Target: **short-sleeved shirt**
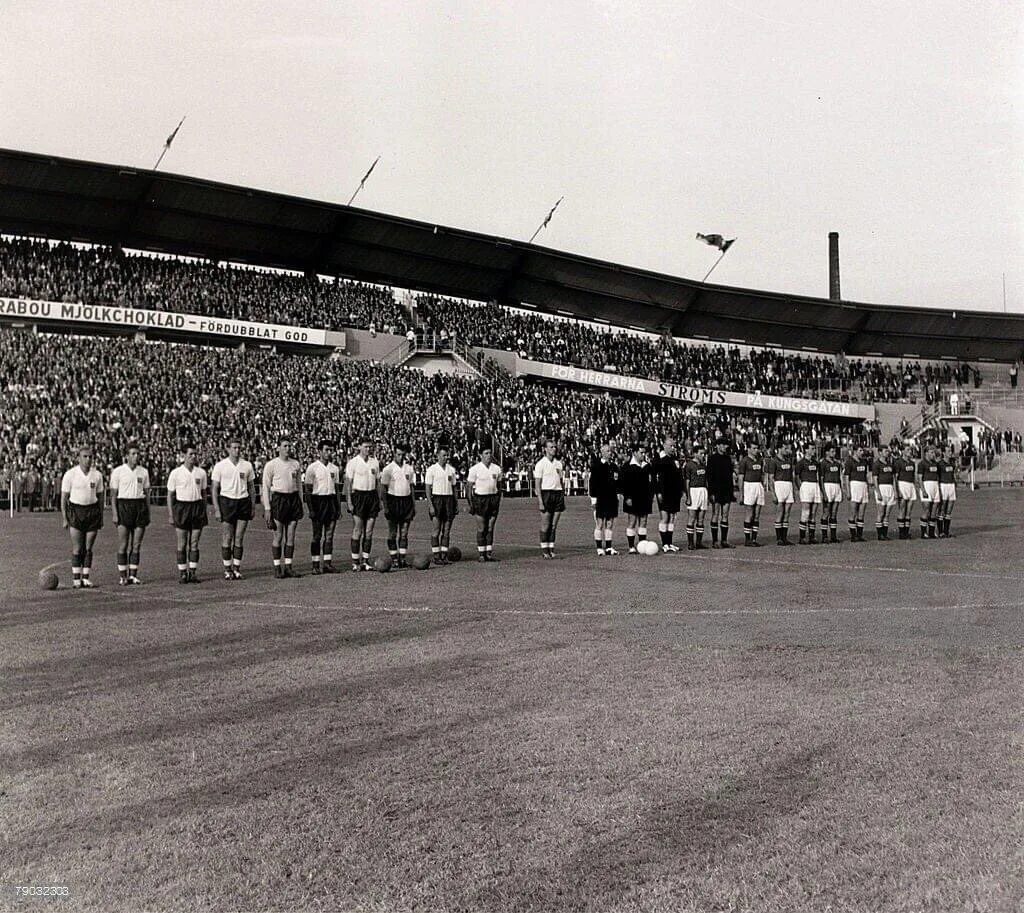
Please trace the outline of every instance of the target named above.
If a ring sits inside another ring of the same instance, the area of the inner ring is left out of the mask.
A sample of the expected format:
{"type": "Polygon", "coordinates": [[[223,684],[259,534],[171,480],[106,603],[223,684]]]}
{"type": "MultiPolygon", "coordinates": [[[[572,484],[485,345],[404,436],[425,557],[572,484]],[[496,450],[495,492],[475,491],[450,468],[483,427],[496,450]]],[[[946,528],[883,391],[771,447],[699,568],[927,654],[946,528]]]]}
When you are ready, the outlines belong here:
{"type": "Polygon", "coordinates": [[[802,483],[810,482],[815,484],[819,482],[819,463],[815,460],[801,459],[796,466],[796,473],[799,480],[802,483]]]}
{"type": "Polygon", "coordinates": [[[193,502],[202,500],[207,486],[207,474],[202,467],[194,466],[191,471],[182,464],[171,471],[167,481],[168,492],[174,494],[176,499],[181,502],[193,502]]]}
{"type": "Polygon", "coordinates": [[[821,463],[822,482],[829,484],[839,484],[841,481],[842,467],[838,460],[826,458],[821,463]]]}
{"type": "Polygon", "coordinates": [[[412,493],[415,476],[415,469],[410,463],[399,464],[393,460],[383,468],[380,478],[381,484],[385,486],[387,493],[395,497],[409,497],[412,493]]]}
{"type": "Polygon", "coordinates": [[[893,485],[895,476],[895,468],[891,460],[885,460],[879,458],[874,461],[872,471],[879,485],[893,485]]]}
{"type": "Polygon", "coordinates": [[[868,474],[869,466],[866,459],[857,460],[852,457],[847,459],[845,466],[845,472],[849,480],[853,481],[866,482],[868,474]]]}
{"type": "Polygon", "coordinates": [[[332,463],[325,464],[317,458],[306,468],[303,478],[303,483],[310,487],[312,495],[320,497],[336,495],[339,475],[338,467],[332,463]]]}
{"type": "Polygon", "coordinates": [[[899,481],[914,483],[916,479],[914,463],[906,459],[900,458],[895,460],[893,465],[899,481]]]}
{"type": "Polygon", "coordinates": [[[87,473],[82,470],[80,466],[76,465],[64,473],[62,478],[61,489],[62,494],[68,494],[71,503],[81,506],[87,506],[96,504],[103,489],[103,476],[96,468],[91,468],[87,473]]]}
{"type": "Polygon", "coordinates": [[[381,470],[379,462],[376,457],[371,456],[364,460],[362,456],[357,454],[348,461],[345,470],[345,477],[350,483],[352,491],[371,491],[376,489],[381,470]]]}
{"type": "Polygon", "coordinates": [[[939,481],[939,466],[938,461],[932,460],[922,459],[919,463],[917,467],[923,481],[939,481]]]}
{"type": "Polygon", "coordinates": [[[252,465],[248,460],[240,459],[237,464],[228,458],[224,458],[214,465],[211,475],[211,480],[218,483],[220,496],[238,501],[250,496],[249,487],[255,480],[255,471],[252,465]]]}
{"type": "Polygon", "coordinates": [[[467,481],[473,485],[473,494],[478,495],[488,495],[497,493],[497,484],[502,474],[501,468],[495,463],[486,465],[481,461],[471,467],[468,474],[467,481]]]}
{"type": "Polygon", "coordinates": [[[705,463],[700,463],[691,459],[685,464],[684,471],[684,477],[689,487],[694,488],[707,488],[707,468],[705,463]]]}
{"type": "Polygon", "coordinates": [[[785,482],[792,482],[794,478],[794,464],[791,457],[772,457],[767,460],[765,466],[766,472],[773,477],[774,481],[785,482]]]}
{"type": "Polygon", "coordinates": [[[956,477],[956,472],[954,463],[946,458],[939,460],[939,479],[940,483],[955,483],[956,477]]]}
{"type": "Polygon", "coordinates": [[[564,466],[559,459],[551,460],[545,456],[536,463],[534,469],[534,480],[540,480],[540,490],[559,490],[563,488],[564,466]]]}
{"type": "Polygon", "coordinates": [[[741,476],[744,482],[754,483],[763,481],[764,475],[764,463],[760,457],[756,458],[749,456],[744,456],[739,461],[737,465],[737,471],[741,476]]]}
{"type": "Polygon", "coordinates": [[[150,478],[147,468],[138,464],[134,469],[125,462],[114,469],[111,475],[109,486],[114,496],[119,499],[129,500],[145,498],[146,490],[150,487],[150,478]]]}
{"type": "Polygon", "coordinates": [[[298,492],[300,488],[302,475],[299,463],[293,459],[282,459],[276,456],[264,466],[263,475],[263,484],[273,492],[284,494],[290,494],[298,492]]]}
{"type": "Polygon", "coordinates": [[[425,477],[425,485],[431,489],[432,495],[453,495],[456,473],[454,467],[450,464],[441,465],[436,462],[427,469],[425,477]]]}

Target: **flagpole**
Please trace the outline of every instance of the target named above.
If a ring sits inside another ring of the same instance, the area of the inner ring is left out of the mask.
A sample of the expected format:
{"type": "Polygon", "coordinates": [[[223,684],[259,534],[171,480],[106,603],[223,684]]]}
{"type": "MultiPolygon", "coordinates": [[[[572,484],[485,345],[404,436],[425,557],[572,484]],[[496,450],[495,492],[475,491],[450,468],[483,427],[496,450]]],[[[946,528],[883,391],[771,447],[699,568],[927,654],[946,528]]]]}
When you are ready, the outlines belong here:
{"type": "Polygon", "coordinates": [[[557,201],[551,209],[546,217],[538,227],[529,240],[528,243],[532,243],[537,236],[549,223],[555,211],[564,199],[564,196],[557,201]]]}
{"type": "Polygon", "coordinates": [[[356,189],[348,201],[347,205],[351,205],[358,194],[363,188],[364,185],[379,161],[381,156],[379,154],[359,183],[356,189]]]}
{"type": "Polygon", "coordinates": [[[186,118],[187,117],[183,116],[174,130],[170,135],[165,142],[164,147],[159,156],[152,170],[157,171],[164,157],[169,149],[186,118]]]}
{"type": "Polygon", "coordinates": [[[728,251],[728,249],[721,252],[720,256],[716,260],[712,266],[707,272],[701,281],[705,283],[710,275],[721,261],[724,257],[728,251]]]}

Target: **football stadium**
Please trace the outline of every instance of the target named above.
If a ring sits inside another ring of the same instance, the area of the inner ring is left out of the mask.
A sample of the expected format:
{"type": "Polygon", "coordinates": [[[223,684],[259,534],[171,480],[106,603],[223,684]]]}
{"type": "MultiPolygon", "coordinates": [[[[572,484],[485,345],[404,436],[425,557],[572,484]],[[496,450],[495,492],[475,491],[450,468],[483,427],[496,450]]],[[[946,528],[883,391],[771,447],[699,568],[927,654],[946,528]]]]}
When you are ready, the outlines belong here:
{"type": "Polygon", "coordinates": [[[544,237],[564,214],[559,198],[528,241],[437,219],[387,212],[366,200],[378,158],[347,203],[174,170],[189,124],[181,118],[153,166],[0,147],[0,698],[2,718],[0,910],[708,911],[1017,911],[1024,902],[1023,554],[1018,542],[1024,499],[1024,398],[1016,381],[1024,349],[1024,314],[960,302],[872,304],[844,298],[838,230],[808,240],[822,276],[820,296],[711,280],[744,241],[701,223],[685,239],[709,256],[703,279],[575,252],[544,237]]]}

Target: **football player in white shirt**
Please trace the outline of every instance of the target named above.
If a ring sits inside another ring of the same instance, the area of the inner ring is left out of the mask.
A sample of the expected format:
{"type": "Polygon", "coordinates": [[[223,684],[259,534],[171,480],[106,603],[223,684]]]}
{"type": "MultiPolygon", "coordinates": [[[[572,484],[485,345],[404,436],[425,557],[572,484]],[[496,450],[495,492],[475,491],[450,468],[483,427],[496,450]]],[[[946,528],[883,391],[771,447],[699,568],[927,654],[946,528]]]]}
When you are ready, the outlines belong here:
{"type": "Polygon", "coordinates": [[[138,570],[140,561],[141,547],[146,529],[150,522],[150,515],[148,499],[150,480],[148,470],[139,464],[139,447],[135,444],[130,444],[126,452],[125,463],[113,470],[110,480],[112,511],[118,534],[118,547],[117,560],[120,585],[139,584],[138,570]]]}
{"type": "Polygon", "coordinates": [[[103,523],[103,477],[92,465],[92,449],[83,445],[78,452],[79,464],[64,473],[61,484],[61,509],[64,528],[69,530],[72,546],[73,589],[94,587],[90,579],[93,546],[97,534],[103,523]]]}
{"type": "Polygon", "coordinates": [[[280,579],[302,577],[293,571],[294,543],[297,524],[304,514],[301,496],[302,474],[300,465],[292,456],[291,442],[283,438],[279,443],[279,454],[264,465],[262,491],[267,528],[273,530],[272,554],[275,578],[280,579]]]}
{"type": "Polygon", "coordinates": [[[167,482],[169,522],[176,530],[176,552],[180,583],[198,583],[199,545],[202,531],[208,523],[205,497],[207,485],[207,476],[205,470],[196,465],[196,450],[190,444],[182,447],[182,463],[170,472],[167,482]]]}
{"type": "Polygon", "coordinates": [[[312,536],[310,547],[313,574],[333,574],[339,572],[333,566],[333,538],[337,521],[340,516],[340,502],[338,494],[339,468],[332,462],[332,443],[323,439],[318,446],[317,457],[308,465],[303,478],[303,489],[312,525],[312,536]]]}
{"type": "Polygon", "coordinates": [[[360,442],[357,454],[348,461],[345,470],[345,484],[348,509],[353,518],[351,542],[352,571],[371,571],[372,537],[375,522],[380,510],[380,498],[377,490],[380,473],[379,461],[371,455],[372,441],[364,437],[360,442]]]}
{"type": "Polygon", "coordinates": [[[431,539],[431,549],[435,562],[443,565],[449,563],[448,556],[451,530],[454,519],[458,512],[458,507],[455,495],[456,471],[448,461],[448,450],[443,446],[438,446],[436,453],[436,462],[427,469],[424,482],[429,515],[433,524],[431,539]]]}
{"type": "Polygon", "coordinates": [[[385,466],[380,475],[380,489],[389,529],[387,544],[389,553],[399,569],[407,567],[406,558],[408,551],[408,533],[410,524],[415,515],[413,488],[415,471],[413,466],[406,462],[408,447],[404,444],[395,444],[393,461],[385,466]]]}
{"type": "Polygon", "coordinates": [[[240,457],[240,440],[233,438],[227,442],[227,456],[214,466],[211,475],[212,495],[215,517],[221,524],[221,552],[225,580],[242,580],[240,569],[244,552],[244,538],[248,524],[253,518],[255,499],[255,471],[251,462],[240,457]]]}
{"type": "Polygon", "coordinates": [[[564,467],[561,461],[556,458],[556,443],[552,440],[546,440],[544,447],[544,455],[534,466],[534,488],[542,518],[540,530],[540,547],[544,558],[553,559],[557,526],[561,513],[565,511],[564,492],[564,467]]]}
{"type": "Polygon", "coordinates": [[[476,517],[478,529],[477,536],[478,560],[482,562],[494,562],[498,560],[493,557],[493,546],[494,528],[500,507],[501,497],[499,484],[503,478],[501,467],[492,462],[492,449],[486,446],[480,450],[480,461],[469,469],[467,480],[467,495],[470,513],[476,517]]]}

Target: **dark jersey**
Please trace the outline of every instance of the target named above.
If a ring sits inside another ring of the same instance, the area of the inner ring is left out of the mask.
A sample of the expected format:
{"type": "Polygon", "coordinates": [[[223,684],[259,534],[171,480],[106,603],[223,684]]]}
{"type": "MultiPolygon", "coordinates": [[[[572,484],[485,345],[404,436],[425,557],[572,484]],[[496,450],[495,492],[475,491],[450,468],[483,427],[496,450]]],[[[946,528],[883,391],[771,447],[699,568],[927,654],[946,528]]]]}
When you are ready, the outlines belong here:
{"type": "Polygon", "coordinates": [[[903,458],[899,458],[894,461],[894,467],[898,481],[913,483],[916,481],[915,467],[912,461],[903,458]]]}
{"type": "Polygon", "coordinates": [[[873,464],[872,471],[879,485],[894,485],[895,469],[891,460],[884,460],[878,457],[873,464]]]}
{"type": "Polygon", "coordinates": [[[684,477],[689,488],[707,488],[707,472],[706,465],[691,459],[686,464],[684,468],[684,477]]]}
{"type": "Polygon", "coordinates": [[[618,469],[613,462],[605,462],[600,459],[593,459],[590,469],[589,492],[590,497],[601,499],[617,497],[619,485],[619,476],[618,469]]]}
{"type": "Polygon", "coordinates": [[[932,460],[922,459],[919,463],[917,468],[923,481],[939,481],[939,466],[938,461],[932,460]]]}
{"type": "Polygon", "coordinates": [[[819,474],[820,468],[819,463],[815,460],[801,459],[796,466],[796,471],[797,477],[801,483],[809,482],[817,484],[819,480],[819,474]]]}
{"type": "Polygon", "coordinates": [[[955,483],[955,465],[951,460],[944,458],[939,461],[939,479],[940,483],[955,483]]]}
{"type": "Polygon", "coordinates": [[[720,454],[716,452],[710,455],[707,463],[708,483],[709,487],[718,489],[732,491],[734,468],[732,457],[728,453],[720,454]]]}
{"type": "Polygon", "coordinates": [[[737,467],[737,472],[741,475],[742,479],[745,483],[763,482],[764,472],[764,464],[760,457],[754,458],[750,456],[744,456],[739,461],[737,467]]]}
{"type": "Polygon", "coordinates": [[[847,459],[845,466],[845,472],[849,480],[854,481],[866,482],[867,480],[869,466],[866,459],[856,460],[852,457],[847,459]]]}
{"type": "Polygon", "coordinates": [[[772,476],[774,481],[787,482],[792,482],[794,479],[794,473],[795,465],[791,457],[771,457],[766,461],[765,466],[766,473],[772,476]]]}
{"type": "Polygon", "coordinates": [[[841,484],[842,467],[838,460],[827,458],[821,462],[821,471],[822,481],[827,484],[841,484]]]}
{"type": "Polygon", "coordinates": [[[681,496],[683,489],[683,470],[677,457],[668,455],[663,453],[656,458],[652,464],[654,478],[655,492],[669,499],[674,499],[681,496]]]}
{"type": "Polygon", "coordinates": [[[644,505],[651,497],[653,490],[653,475],[651,465],[645,464],[641,465],[631,462],[622,466],[619,472],[619,484],[620,490],[625,498],[630,501],[636,501],[644,505]]]}

